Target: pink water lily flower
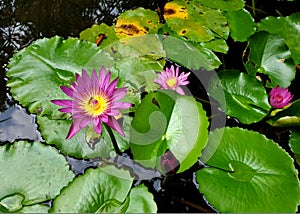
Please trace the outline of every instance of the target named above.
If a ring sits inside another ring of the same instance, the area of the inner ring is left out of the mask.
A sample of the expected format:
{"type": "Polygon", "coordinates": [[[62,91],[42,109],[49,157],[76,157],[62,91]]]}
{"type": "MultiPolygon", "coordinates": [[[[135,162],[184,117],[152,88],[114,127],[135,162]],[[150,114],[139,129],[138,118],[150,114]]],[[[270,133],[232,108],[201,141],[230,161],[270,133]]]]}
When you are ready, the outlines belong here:
{"type": "Polygon", "coordinates": [[[118,80],[117,78],[110,82],[111,74],[109,70],[106,75],[106,69],[102,67],[99,76],[95,70],[92,71],[91,78],[83,68],[82,75],[76,74],[76,82],[71,81],[71,86],[61,86],[62,91],[67,95],[73,99],[71,100],[52,100],[53,103],[60,106],[64,106],[59,111],[71,114],[73,119],[73,121],[66,139],[70,139],[82,129],[92,123],[96,133],[100,134],[102,131],[102,122],[105,123],[123,136],[124,136],[124,133],[115,117],[120,114],[120,109],[126,109],[131,107],[131,103],[117,101],[126,95],[127,89],[125,88],[116,88],[118,80]]]}
{"type": "Polygon", "coordinates": [[[183,90],[180,86],[189,84],[189,80],[188,82],[187,79],[190,73],[191,72],[187,73],[182,72],[179,76],[179,67],[175,68],[177,69],[175,70],[173,65],[169,68],[167,68],[160,73],[158,75],[158,79],[155,79],[154,82],[160,85],[162,89],[166,89],[175,90],[178,94],[183,95],[185,94],[183,90]]]}
{"type": "Polygon", "coordinates": [[[290,104],[290,102],[293,97],[291,93],[289,92],[287,88],[282,88],[278,86],[277,86],[271,90],[270,93],[270,104],[275,108],[282,108],[290,104]]]}

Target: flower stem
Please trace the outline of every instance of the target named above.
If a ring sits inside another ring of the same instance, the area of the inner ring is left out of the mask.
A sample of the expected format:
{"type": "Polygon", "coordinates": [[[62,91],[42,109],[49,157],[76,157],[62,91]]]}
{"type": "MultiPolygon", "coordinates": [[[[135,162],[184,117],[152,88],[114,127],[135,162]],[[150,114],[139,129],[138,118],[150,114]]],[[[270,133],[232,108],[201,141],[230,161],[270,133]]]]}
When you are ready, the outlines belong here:
{"type": "Polygon", "coordinates": [[[113,133],[111,128],[107,125],[104,123],[103,123],[105,127],[108,132],[112,142],[114,148],[116,153],[119,155],[121,155],[120,149],[119,148],[115,137],[113,133]]]}

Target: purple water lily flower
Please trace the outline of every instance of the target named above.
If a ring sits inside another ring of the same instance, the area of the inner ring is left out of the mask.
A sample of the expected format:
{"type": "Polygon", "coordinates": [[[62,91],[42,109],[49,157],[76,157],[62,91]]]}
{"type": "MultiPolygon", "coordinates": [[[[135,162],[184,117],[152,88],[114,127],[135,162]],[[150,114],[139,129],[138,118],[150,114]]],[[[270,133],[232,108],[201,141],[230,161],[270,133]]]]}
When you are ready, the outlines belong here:
{"type": "Polygon", "coordinates": [[[118,80],[117,78],[110,82],[111,74],[109,70],[106,75],[106,69],[102,66],[99,76],[96,71],[93,69],[91,79],[83,68],[82,75],[76,74],[76,82],[71,81],[71,86],[61,86],[62,91],[67,95],[73,99],[71,100],[52,100],[53,103],[60,106],[64,106],[59,111],[71,114],[73,119],[73,121],[66,139],[70,139],[82,129],[92,123],[96,133],[100,134],[102,131],[102,122],[105,123],[123,136],[125,135],[116,118],[114,117],[120,114],[120,109],[126,109],[131,107],[131,103],[123,102],[119,102],[117,101],[126,95],[127,89],[125,88],[116,88],[118,80]]]}
{"type": "Polygon", "coordinates": [[[282,88],[278,86],[277,86],[271,90],[270,93],[270,104],[275,108],[282,108],[290,104],[290,102],[293,97],[291,93],[289,92],[287,88],[282,88]]]}
{"type": "Polygon", "coordinates": [[[160,73],[158,75],[158,79],[155,79],[154,82],[160,85],[162,89],[168,89],[175,90],[178,94],[183,95],[185,94],[183,90],[180,86],[189,84],[189,80],[188,82],[187,79],[190,73],[191,72],[187,73],[182,72],[179,76],[179,67],[175,68],[177,69],[175,70],[173,65],[169,68],[167,68],[160,73]]]}

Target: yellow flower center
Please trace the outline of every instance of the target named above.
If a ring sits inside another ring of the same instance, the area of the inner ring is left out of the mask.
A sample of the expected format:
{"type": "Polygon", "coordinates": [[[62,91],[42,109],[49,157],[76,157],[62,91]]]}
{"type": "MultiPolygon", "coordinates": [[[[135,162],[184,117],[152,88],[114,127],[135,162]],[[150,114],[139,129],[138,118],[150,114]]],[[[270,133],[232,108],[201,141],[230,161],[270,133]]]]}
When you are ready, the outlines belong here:
{"type": "Polygon", "coordinates": [[[98,96],[93,96],[91,97],[86,101],[84,106],[86,111],[92,116],[97,116],[101,114],[107,110],[108,106],[109,103],[107,98],[105,96],[101,95],[100,96],[96,95],[98,96]]]}
{"type": "Polygon", "coordinates": [[[177,80],[175,77],[171,77],[173,78],[170,78],[166,80],[166,84],[171,88],[174,88],[175,84],[176,86],[177,80]]]}

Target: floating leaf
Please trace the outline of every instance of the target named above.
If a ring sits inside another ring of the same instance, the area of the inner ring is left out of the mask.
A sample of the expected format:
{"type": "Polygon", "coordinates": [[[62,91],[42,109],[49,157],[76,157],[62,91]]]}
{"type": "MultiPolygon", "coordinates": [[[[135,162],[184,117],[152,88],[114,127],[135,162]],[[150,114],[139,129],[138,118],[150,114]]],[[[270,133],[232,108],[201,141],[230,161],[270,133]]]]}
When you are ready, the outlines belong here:
{"type": "MultiPolygon", "coordinates": [[[[47,144],[54,145],[60,150],[63,154],[78,158],[82,158],[109,157],[116,154],[115,153],[111,140],[107,131],[104,127],[102,132],[100,136],[93,137],[89,131],[89,128],[87,127],[83,129],[77,134],[72,138],[66,141],[66,136],[68,132],[72,122],[71,120],[52,120],[46,117],[38,116],[37,120],[42,134],[47,144]],[[94,148],[90,146],[91,142],[94,143],[94,148]]],[[[123,151],[128,148],[129,144],[127,139],[123,137],[113,130],[113,132],[118,141],[118,145],[121,151],[123,151]]],[[[131,119],[127,117],[124,120],[122,127],[126,137],[129,138],[129,127],[131,119]]]]}
{"type": "Polygon", "coordinates": [[[259,23],[258,22],[259,30],[264,30],[274,34],[278,35],[284,39],[291,52],[291,55],[295,62],[295,64],[300,64],[300,40],[298,34],[299,36],[300,30],[299,26],[300,20],[300,13],[295,13],[291,15],[286,17],[268,17],[264,19],[259,23]]]}
{"type": "Polygon", "coordinates": [[[297,100],[292,103],[292,104],[285,108],[281,110],[272,117],[267,121],[268,123],[274,126],[285,127],[292,126],[296,126],[300,125],[300,100],[297,100]]]}
{"type": "Polygon", "coordinates": [[[262,84],[256,78],[240,72],[235,70],[229,70],[220,72],[211,79],[209,83],[209,94],[220,103],[221,109],[225,111],[227,115],[237,118],[240,122],[247,124],[258,122],[266,116],[271,108],[271,107],[268,101],[268,96],[265,89],[262,84]],[[224,93],[225,97],[226,100],[224,100],[224,93]]]}
{"type": "Polygon", "coordinates": [[[104,35],[104,39],[101,42],[99,46],[101,48],[103,48],[108,45],[112,43],[117,41],[118,39],[115,34],[115,30],[113,26],[109,26],[104,23],[99,24],[101,25],[95,24],[90,28],[85,29],[85,30],[80,33],[80,39],[88,41],[94,43],[96,43],[98,38],[100,37],[98,36],[102,34],[104,35]]]}
{"type": "Polygon", "coordinates": [[[152,194],[148,191],[147,187],[142,184],[131,189],[130,193],[124,205],[128,205],[122,207],[121,210],[126,213],[156,213],[157,211],[157,206],[155,202],[152,194]]]}
{"type": "Polygon", "coordinates": [[[200,104],[195,101],[192,97],[186,96],[180,96],[172,91],[162,91],[160,92],[150,93],[143,99],[141,104],[138,107],[134,118],[132,122],[132,127],[130,135],[131,145],[131,149],[135,160],[140,162],[146,166],[160,168],[160,160],[164,153],[169,149],[180,163],[180,167],[178,173],[186,170],[192,166],[200,155],[202,149],[206,143],[207,135],[208,120],[200,104]]]}
{"type": "Polygon", "coordinates": [[[227,44],[225,40],[223,39],[216,39],[218,38],[215,39],[208,42],[205,42],[201,43],[201,47],[202,46],[207,49],[214,51],[214,52],[227,53],[228,49],[229,49],[227,44]]]}
{"type": "Polygon", "coordinates": [[[300,127],[293,127],[291,130],[290,141],[289,139],[289,144],[293,153],[294,153],[294,157],[295,159],[299,166],[300,164],[300,127]]]}
{"type": "Polygon", "coordinates": [[[228,38],[229,30],[227,26],[227,20],[225,16],[218,10],[214,10],[203,6],[194,1],[187,4],[183,1],[179,0],[175,0],[167,3],[164,8],[164,16],[167,24],[170,29],[175,32],[179,35],[185,37],[190,41],[197,42],[207,42],[213,40],[215,36],[224,38],[228,38]]]}
{"type": "Polygon", "coordinates": [[[296,212],[299,204],[300,196],[300,187],[298,178],[298,174],[293,164],[292,158],[281,148],[271,140],[258,133],[238,128],[228,128],[216,130],[210,134],[207,146],[203,152],[203,158],[208,166],[196,172],[196,176],[200,192],[204,194],[209,203],[220,212],[284,212],[289,213],[296,212]]]}
{"type": "Polygon", "coordinates": [[[248,38],[254,33],[256,29],[255,26],[256,26],[253,18],[250,13],[247,10],[243,9],[242,10],[226,13],[226,15],[230,29],[230,34],[232,38],[236,41],[242,42],[247,41],[248,38]]]}
{"type": "Polygon", "coordinates": [[[156,212],[156,206],[150,193],[144,187],[139,187],[135,190],[132,189],[132,194],[130,191],[133,180],[130,176],[129,172],[122,169],[118,169],[113,166],[107,166],[109,165],[99,168],[86,170],[85,174],[75,178],[69,186],[62,190],[62,193],[53,201],[53,205],[50,212],[59,213],[66,213],[70,212],[75,213],[104,213],[102,212],[110,213],[114,212],[121,213],[127,212],[127,209],[132,210],[137,207],[139,207],[139,212],[156,212]],[[140,198],[145,200],[138,200],[132,201],[135,197],[137,191],[145,195],[140,198]],[[130,202],[126,206],[126,198],[129,197],[130,202]]]}
{"type": "Polygon", "coordinates": [[[59,154],[55,149],[37,142],[31,143],[22,141],[0,147],[0,174],[6,176],[2,176],[0,188],[0,211],[5,212],[16,212],[28,210],[34,210],[39,209],[40,206],[35,204],[52,199],[59,194],[61,189],[69,183],[73,179],[74,175],[69,169],[69,167],[64,157],[59,154]],[[32,204],[33,208],[29,208],[32,204]]]}
{"type": "MultiPolygon", "coordinates": [[[[70,99],[61,91],[60,86],[65,85],[70,85],[70,80],[75,80],[75,73],[81,73],[83,67],[90,75],[93,69],[99,71],[102,66],[105,66],[111,70],[113,79],[118,76],[125,76],[128,78],[120,80],[120,86],[135,86],[130,80],[135,80],[137,73],[147,71],[162,70],[164,64],[164,60],[158,60],[165,57],[165,53],[160,39],[154,35],[148,35],[144,37],[126,39],[110,44],[104,49],[100,49],[94,44],[88,42],[73,38],[65,40],[59,37],[54,37],[50,39],[44,39],[38,40],[26,48],[15,54],[8,65],[9,69],[7,73],[8,79],[8,85],[11,89],[14,98],[17,100],[32,113],[43,115],[47,115],[50,119],[59,119],[66,116],[58,111],[59,107],[50,102],[50,100],[59,99],[70,99]],[[131,66],[135,68],[130,75],[126,73],[131,66]],[[127,70],[119,70],[126,61],[127,70]],[[132,62],[131,59],[141,59],[137,60],[132,62]]],[[[135,100],[135,97],[127,97],[127,99],[135,100]]],[[[135,87],[143,87],[145,82],[143,84],[135,87]]],[[[138,91],[141,88],[133,88],[138,91]]]]}
{"type": "Polygon", "coordinates": [[[244,0],[229,0],[231,1],[225,0],[195,0],[195,1],[200,3],[208,7],[210,7],[216,9],[220,9],[226,11],[233,11],[240,10],[244,8],[245,4],[244,0]]]}
{"type": "Polygon", "coordinates": [[[60,89],[60,85],[70,85],[70,79],[75,80],[75,73],[80,73],[83,67],[90,73],[91,73],[93,69],[100,70],[103,64],[107,66],[112,64],[113,60],[108,54],[104,54],[95,44],[90,43],[73,38],[65,40],[57,36],[50,39],[45,38],[36,41],[13,56],[8,66],[9,69],[7,73],[8,79],[7,85],[11,88],[11,92],[14,98],[17,100],[32,113],[43,115],[47,115],[51,118],[58,118],[62,117],[62,113],[58,112],[58,107],[49,101],[53,99],[69,99],[60,89]]]}
{"type": "Polygon", "coordinates": [[[259,32],[251,36],[249,40],[249,46],[250,50],[249,59],[246,65],[247,71],[254,76],[257,72],[267,74],[272,82],[267,82],[268,87],[275,87],[278,85],[284,88],[288,87],[293,79],[295,78],[295,73],[296,71],[294,62],[291,58],[291,54],[285,43],[284,39],[281,38],[276,35],[265,32],[259,32]]]}
{"type": "Polygon", "coordinates": [[[212,70],[216,68],[218,68],[221,63],[217,56],[210,50],[206,48],[199,46],[194,46],[193,44],[174,37],[167,37],[163,40],[164,48],[166,51],[167,58],[181,65],[190,69],[193,69],[197,70],[201,68],[205,68],[207,70],[212,70]]]}
{"type": "Polygon", "coordinates": [[[50,207],[42,204],[36,204],[38,205],[27,206],[23,207],[23,209],[18,212],[20,213],[49,213],[50,207]]]}
{"type": "Polygon", "coordinates": [[[162,25],[160,22],[159,17],[156,12],[148,9],[141,8],[137,8],[133,10],[128,10],[120,15],[117,20],[116,23],[115,30],[116,28],[116,35],[120,38],[122,38],[130,36],[138,36],[148,34],[155,34],[162,25]]]}

